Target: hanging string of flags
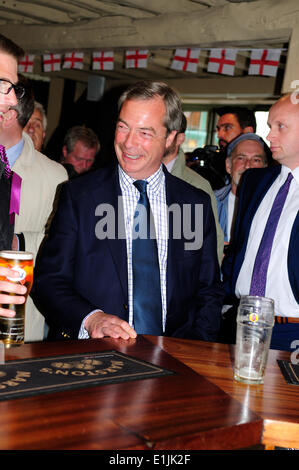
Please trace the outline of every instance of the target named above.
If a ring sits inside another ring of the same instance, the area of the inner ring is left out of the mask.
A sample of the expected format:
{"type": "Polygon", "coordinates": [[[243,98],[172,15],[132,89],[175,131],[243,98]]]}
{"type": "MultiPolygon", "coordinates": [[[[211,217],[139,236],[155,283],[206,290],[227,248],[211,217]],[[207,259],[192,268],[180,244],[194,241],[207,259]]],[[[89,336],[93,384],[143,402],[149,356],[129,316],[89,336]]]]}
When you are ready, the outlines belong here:
{"type": "MultiPolygon", "coordinates": [[[[258,75],[275,77],[279,66],[282,49],[251,49],[250,61],[248,71],[248,75],[258,75]]],[[[224,49],[216,48],[214,49],[209,49],[207,72],[233,76],[235,72],[237,54],[243,50],[231,49],[224,49]]],[[[60,71],[62,69],[83,69],[84,52],[72,52],[64,55],[58,54],[43,54],[43,66],[44,72],[60,71]]],[[[177,48],[174,53],[170,68],[174,70],[196,73],[198,69],[199,60],[201,48],[177,48]]],[[[136,49],[125,51],[125,68],[147,68],[148,63],[149,51],[145,50],[136,49]]],[[[92,53],[92,70],[114,70],[114,52],[101,50],[92,53]]],[[[33,73],[35,55],[27,54],[19,63],[18,69],[20,73],[33,73]]]]}

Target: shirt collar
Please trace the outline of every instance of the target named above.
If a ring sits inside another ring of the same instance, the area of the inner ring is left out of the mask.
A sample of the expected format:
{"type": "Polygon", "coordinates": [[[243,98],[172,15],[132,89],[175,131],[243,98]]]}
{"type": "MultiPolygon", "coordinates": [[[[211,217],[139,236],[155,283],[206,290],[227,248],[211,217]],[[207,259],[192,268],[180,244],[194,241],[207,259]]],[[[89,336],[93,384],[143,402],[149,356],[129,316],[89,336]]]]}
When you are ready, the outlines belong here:
{"type": "Polygon", "coordinates": [[[292,170],[288,167],[284,165],[281,165],[281,170],[279,182],[283,183],[286,179],[289,173],[291,172],[297,184],[299,184],[299,167],[297,167],[293,170],[292,170]]]}
{"type": "MultiPolygon", "coordinates": [[[[145,180],[148,182],[148,187],[150,191],[154,194],[158,194],[160,190],[165,178],[162,166],[162,164],[157,171],[152,175],[145,180]]],[[[119,174],[121,189],[125,191],[129,191],[133,189],[138,191],[133,184],[136,179],[132,178],[126,173],[124,171],[119,164],[119,174]]]]}
{"type": "Polygon", "coordinates": [[[175,158],[170,161],[165,165],[168,171],[171,173],[172,169],[173,169],[174,165],[177,160],[179,156],[178,154],[175,158]]]}
{"type": "Polygon", "coordinates": [[[12,168],[14,164],[20,155],[23,149],[24,143],[24,139],[22,138],[18,143],[11,147],[7,149],[6,150],[6,155],[9,162],[10,168],[12,168]]]}

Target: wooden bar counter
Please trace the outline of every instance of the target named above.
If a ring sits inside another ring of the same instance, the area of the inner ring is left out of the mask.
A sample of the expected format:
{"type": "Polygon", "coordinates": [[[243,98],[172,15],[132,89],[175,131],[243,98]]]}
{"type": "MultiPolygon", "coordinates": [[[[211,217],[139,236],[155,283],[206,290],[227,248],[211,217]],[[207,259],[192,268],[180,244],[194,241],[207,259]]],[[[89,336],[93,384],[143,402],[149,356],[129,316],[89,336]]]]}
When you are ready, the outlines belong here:
{"type": "MultiPolygon", "coordinates": [[[[278,447],[299,449],[299,386],[287,384],[278,365],[277,360],[290,360],[291,353],[270,349],[264,384],[260,385],[245,385],[233,380],[234,346],[223,344],[158,337],[149,337],[150,340],[200,374],[251,410],[263,418],[263,432],[261,441],[267,450],[278,447]]],[[[299,360],[299,354],[295,355],[295,360],[299,360]]]]}
{"type": "MultiPolygon", "coordinates": [[[[251,410],[252,393],[241,390],[232,382],[228,352],[223,355],[217,353],[217,345],[141,336],[134,340],[127,341],[108,339],[31,343],[6,350],[5,362],[36,358],[57,358],[61,355],[83,354],[105,351],[115,351],[174,372],[170,375],[103,385],[97,385],[0,401],[0,450],[109,450],[157,450],[234,449],[247,448],[259,444],[262,438],[263,420],[260,415],[251,410]],[[197,368],[196,364],[201,364],[201,370],[191,370],[197,368]],[[219,380],[221,387],[211,382],[219,380]],[[222,382],[228,382],[227,387],[222,387],[222,382]],[[190,363],[191,369],[182,362],[190,363]],[[222,389],[227,388],[228,393],[222,389]]],[[[263,387],[255,393],[263,395],[263,387]]]]}

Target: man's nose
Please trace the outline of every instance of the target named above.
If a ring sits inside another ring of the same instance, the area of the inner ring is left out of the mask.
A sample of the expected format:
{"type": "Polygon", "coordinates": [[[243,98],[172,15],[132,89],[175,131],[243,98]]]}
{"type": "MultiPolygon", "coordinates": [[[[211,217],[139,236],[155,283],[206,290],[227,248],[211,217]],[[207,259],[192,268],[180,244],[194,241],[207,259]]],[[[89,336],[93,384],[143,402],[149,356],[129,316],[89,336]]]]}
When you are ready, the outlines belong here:
{"type": "Polygon", "coordinates": [[[266,140],[271,141],[274,135],[274,133],[272,129],[270,129],[269,132],[266,137],[266,140]]]}
{"type": "Polygon", "coordinates": [[[128,147],[134,147],[132,146],[136,145],[138,138],[137,139],[137,134],[132,130],[130,130],[126,135],[125,141],[125,145],[128,147]]]}
{"type": "Polygon", "coordinates": [[[222,130],[221,128],[217,130],[217,134],[218,138],[224,137],[223,136],[223,128],[222,130]]]}
{"type": "Polygon", "coordinates": [[[248,169],[252,167],[253,165],[253,161],[251,159],[247,158],[245,161],[245,169],[248,169]]]}

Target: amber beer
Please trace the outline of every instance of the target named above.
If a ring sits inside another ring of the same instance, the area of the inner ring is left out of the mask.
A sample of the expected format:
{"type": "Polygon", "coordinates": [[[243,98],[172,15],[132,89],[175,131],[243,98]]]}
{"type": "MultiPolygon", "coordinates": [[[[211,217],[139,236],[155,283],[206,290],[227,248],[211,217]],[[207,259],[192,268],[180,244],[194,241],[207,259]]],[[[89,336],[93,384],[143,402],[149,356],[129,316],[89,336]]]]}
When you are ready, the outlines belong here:
{"type": "MultiPolygon", "coordinates": [[[[13,278],[0,276],[0,280],[14,282],[27,286],[27,291],[25,295],[27,301],[28,295],[32,287],[33,279],[33,253],[22,251],[0,251],[0,266],[11,268],[19,273],[19,277],[13,278]]],[[[24,343],[25,323],[25,308],[26,300],[25,303],[16,305],[14,304],[1,304],[1,307],[13,310],[17,313],[15,316],[11,318],[5,317],[0,315],[0,339],[4,344],[6,348],[20,345],[24,343]]],[[[9,295],[17,295],[13,293],[9,295]]]]}

